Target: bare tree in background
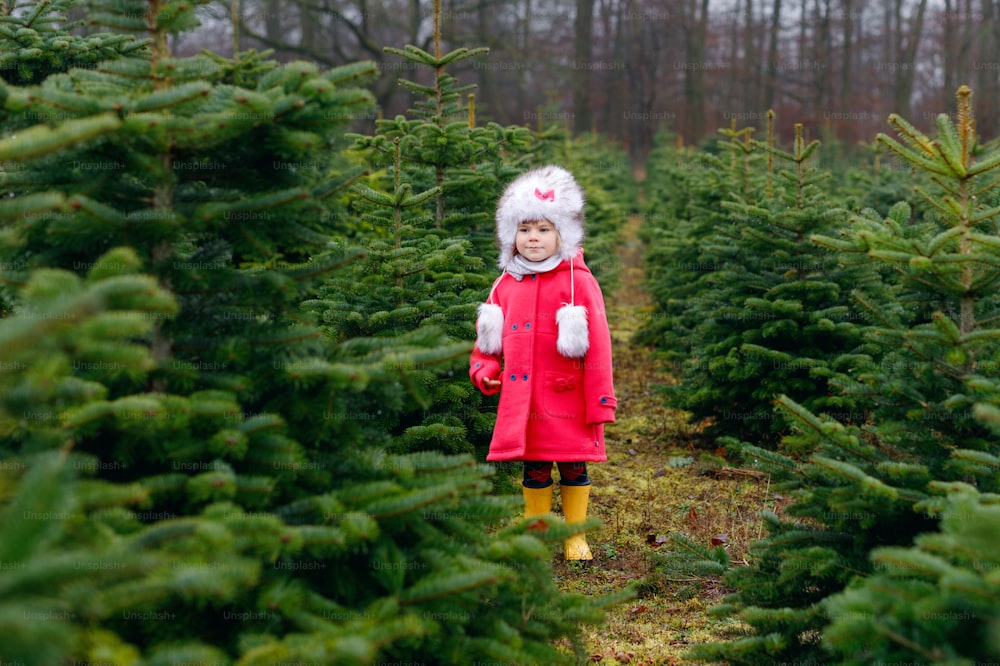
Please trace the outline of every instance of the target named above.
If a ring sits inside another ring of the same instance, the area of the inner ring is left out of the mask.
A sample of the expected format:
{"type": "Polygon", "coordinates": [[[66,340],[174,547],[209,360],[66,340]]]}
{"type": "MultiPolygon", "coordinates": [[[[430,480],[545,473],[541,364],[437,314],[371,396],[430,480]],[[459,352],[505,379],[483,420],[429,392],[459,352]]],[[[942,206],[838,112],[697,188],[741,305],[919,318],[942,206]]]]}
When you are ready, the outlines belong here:
{"type": "MultiPolygon", "coordinates": [[[[944,108],[954,108],[954,95],[951,91],[957,89],[959,82],[959,73],[968,57],[971,43],[966,34],[970,23],[961,19],[963,0],[944,0],[945,7],[942,22],[942,45],[943,85],[941,91],[941,100],[944,108]]],[[[966,0],[965,5],[968,6],[970,0],[966,0]]]]}
{"type": "Polygon", "coordinates": [[[576,9],[574,23],[574,43],[572,85],[573,89],[573,106],[575,114],[574,131],[580,133],[590,131],[592,122],[591,103],[591,85],[593,66],[593,20],[594,0],[576,0],[576,9]]]}
{"type": "MultiPolygon", "coordinates": [[[[625,142],[636,157],[645,154],[655,132],[663,128],[682,134],[686,142],[696,143],[733,119],[755,126],[769,107],[778,112],[779,136],[788,136],[795,121],[813,129],[823,126],[851,147],[883,130],[887,114],[897,112],[928,128],[936,112],[952,110],[955,89],[965,82],[974,88],[979,128],[985,139],[1000,131],[996,111],[1000,103],[1000,0],[887,0],[882,3],[839,0],[445,0],[444,41],[450,46],[488,46],[491,54],[481,62],[466,62],[452,72],[464,82],[479,84],[479,115],[504,124],[563,124],[570,118],[573,132],[595,131],[625,142]]],[[[430,50],[431,0],[240,0],[241,48],[273,48],[280,60],[305,59],[327,67],[363,59],[374,60],[383,73],[372,89],[384,115],[403,112],[409,104],[408,92],[397,84],[404,62],[383,52],[383,46],[413,44],[430,50]]],[[[204,46],[230,56],[232,0],[220,0],[211,6],[201,44],[186,42],[181,47],[195,51],[204,46]]]]}
{"type": "MultiPolygon", "coordinates": [[[[272,48],[279,60],[304,59],[328,67],[364,59],[374,60],[386,74],[376,82],[373,92],[380,105],[388,106],[396,95],[399,63],[397,58],[385,55],[382,46],[410,43],[429,48],[429,31],[425,29],[425,11],[420,0],[343,1],[335,0],[243,0],[239,5],[240,48],[272,48]]],[[[232,2],[221,0],[216,6],[215,17],[231,22],[232,2]]]]}
{"type": "Polygon", "coordinates": [[[684,60],[680,69],[683,73],[683,101],[681,127],[684,135],[696,141],[706,133],[705,113],[705,71],[711,66],[706,60],[706,49],[709,0],[680,0],[678,4],[680,25],[684,51],[684,60]]]}
{"type": "Polygon", "coordinates": [[[996,115],[1000,100],[1000,3],[990,0],[944,0],[944,6],[932,24],[939,26],[938,41],[942,75],[939,86],[933,94],[928,94],[935,112],[926,114],[929,118],[941,111],[953,112],[955,107],[955,91],[963,84],[973,87],[977,129],[983,137],[994,137],[1000,128],[996,115]]]}
{"type": "Polygon", "coordinates": [[[852,92],[852,82],[851,78],[852,72],[854,45],[854,30],[855,20],[854,0],[843,0],[843,10],[842,15],[843,27],[842,32],[841,87],[840,94],[843,99],[850,99],[852,92]]]}
{"type": "Polygon", "coordinates": [[[831,0],[814,0],[813,8],[814,28],[813,50],[810,58],[795,64],[795,68],[806,78],[811,78],[813,108],[811,114],[817,125],[823,124],[822,119],[830,117],[830,110],[834,92],[831,88],[832,52],[831,0]]]}
{"type": "Polygon", "coordinates": [[[924,18],[928,0],[919,0],[908,21],[903,10],[909,4],[904,0],[894,0],[886,3],[884,14],[886,42],[886,55],[881,63],[892,92],[891,105],[894,112],[908,118],[910,114],[915,73],[917,68],[917,51],[923,31],[924,18]]]}
{"type": "Polygon", "coordinates": [[[616,76],[605,77],[600,84],[599,116],[604,125],[599,128],[602,132],[622,138],[626,145],[631,145],[632,138],[626,125],[622,122],[630,104],[627,97],[632,89],[631,74],[627,60],[628,54],[636,50],[628,47],[631,41],[625,38],[626,22],[622,15],[629,0],[599,0],[597,7],[597,24],[599,31],[607,45],[607,52],[611,61],[617,63],[623,63],[626,68],[626,77],[616,76]]]}
{"type": "Polygon", "coordinates": [[[976,107],[982,112],[977,114],[977,130],[988,136],[994,136],[998,128],[996,115],[1000,102],[1000,86],[998,86],[998,69],[1000,69],[1000,3],[993,0],[981,0],[981,20],[978,24],[977,57],[974,63],[973,80],[972,84],[976,95],[976,107]]]}
{"type": "Polygon", "coordinates": [[[777,86],[777,68],[781,18],[782,0],[773,0],[768,37],[768,47],[764,80],[762,106],[766,109],[771,109],[774,105],[777,86]]]}

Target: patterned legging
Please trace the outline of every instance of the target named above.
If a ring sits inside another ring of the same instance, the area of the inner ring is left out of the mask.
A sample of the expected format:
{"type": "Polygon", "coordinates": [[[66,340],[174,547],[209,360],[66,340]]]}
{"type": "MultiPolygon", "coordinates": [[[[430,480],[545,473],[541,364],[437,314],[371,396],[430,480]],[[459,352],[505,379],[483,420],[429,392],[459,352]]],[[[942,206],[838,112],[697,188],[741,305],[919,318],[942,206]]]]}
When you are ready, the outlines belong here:
{"type": "MultiPolygon", "coordinates": [[[[553,462],[529,461],[524,461],[523,485],[528,488],[539,489],[547,487],[553,484],[552,475],[553,462]]],[[[560,485],[567,486],[583,486],[591,484],[585,462],[558,462],[558,466],[560,477],[560,485]]]]}

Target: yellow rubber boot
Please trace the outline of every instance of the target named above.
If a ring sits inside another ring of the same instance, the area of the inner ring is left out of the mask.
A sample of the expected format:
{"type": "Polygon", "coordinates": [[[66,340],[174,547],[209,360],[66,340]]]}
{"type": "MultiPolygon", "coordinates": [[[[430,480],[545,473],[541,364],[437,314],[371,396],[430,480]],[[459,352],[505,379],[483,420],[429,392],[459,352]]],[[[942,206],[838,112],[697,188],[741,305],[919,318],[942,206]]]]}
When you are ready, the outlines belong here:
{"type": "Polygon", "coordinates": [[[547,486],[549,487],[538,489],[522,486],[523,494],[525,502],[525,508],[524,517],[528,518],[539,515],[550,513],[552,509],[553,485],[547,486]]]}
{"type": "MultiPolygon", "coordinates": [[[[580,486],[574,486],[560,485],[564,516],[567,524],[573,524],[586,522],[590,490],[590,485],[580,486]]],[[[565,542],[564,554],[565,560],[592,560],[593,557],[584,532],[570,537],[565,542]]]]}

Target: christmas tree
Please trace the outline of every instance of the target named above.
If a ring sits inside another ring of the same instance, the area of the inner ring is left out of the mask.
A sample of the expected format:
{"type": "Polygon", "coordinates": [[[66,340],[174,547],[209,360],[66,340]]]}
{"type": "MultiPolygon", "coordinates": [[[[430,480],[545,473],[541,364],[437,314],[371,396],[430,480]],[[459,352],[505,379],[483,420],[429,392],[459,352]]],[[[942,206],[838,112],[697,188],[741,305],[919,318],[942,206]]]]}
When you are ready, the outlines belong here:
{"type": "MultiPolygon", "coordinates": [[[[595,264],[605,277],[612,275],[613,235],[627,211],[605,189],[606,184],[634,197],[634,183],[624,158],[610,150],[598,150],[594,138],[581,144],[553,131],[539,136],[524,127],[478,124],[473,86],[462,85],[447,69],[464,60],[484,57],[486,49],[459,48],[445,52],[440,27],[441,6],[435,5],[434,53],[412,46],[385,50],[404,59],[418,73],[430,77],[431,85],[401,80],[416,98],[406,116],[377,120],[374,136],[354,134],[354,149],[372,173],[353,188],[349,206],[364,225],[338,224],[343,241],[363,243],[366,256],[325,284],[308,306],[317,313],[330,335],[339,339],[356,335],[385,336],[434,327],[455,342],[474,339],[475,304],[484,300],[497,273],[493,212],[504,185],[527,166],[551,161],[580,168],[583,184],[588,187],[588,233],[588,258],[594,239],[595,264]],[[617,178],[609,165],[621,165],[617,178]]],[[[408,385],[427,388],[419,410],[386,424],[395,433],[397,450],[475,451],[483,457],[492,431],[496,399],[484,398],[466,379],[465,357],[458,355],[452,363],[430,368],[406,368],[408,385]]]]}
{"type": "Polygon", "coordinates": [[[1,321],[0,422],[4,435],[0,458],[0,587],[4,591],[0,609],[0,654],[16,663],[60,663],[70,655],[94,648],[106,654],[118,651],[119,643],[113,636],[89,626],[94,618],[124,612],[128,595],[143,589],[148,600],[162,595],[157,592],[176,584],[177,567],[163,544],[168,538],[203,553],[205,562],[239,555],[222,543],[212,551],[211,539],[195,536],[199,528],[207,537],[211,524],[195,521],[145,525],[132,510],[148,493],[139,485],[105,480],[97,472],[119,467],[75,448],[61,415],[97,402],[109,392],[104,384],[78,376],[77,369],[113,363],[123,370],[142,374],[154,366],[148,349],[133,340],[149,331],[157,317],[173,315],[177,303],[150,277],[136,274],[137,256],[120,247],[101,257],[102,270],[90,270],[84,279],[68,271],[49,269],[35,270],[21,292],[19,312],[1,321]],[[13,433],[21,433],[26,445],[10,449],[13,433]],[[111,346],[118,348],[114,361],[98,361],[111,346]]]}
{"type": "MultiPolygon", "coordinates": [[[[21,85],[40,82],[53,73],[64,72],[73,67],[91,67],[101,61],[134,53],[142,48],[142,44],[126,34],[96,33],[82,36],[73,32],[83,24],[66,20],[69,10],[76,4],[75,0],[47,0],[40,2],[21,2],[11,0],[4,3],[2,10],[3,28],[0,32],[0,43],[4,44],[0,57],[0,77],[8,84],[21,85]]],[[[31,118],[36,122],[47,120],[43,118],[31,118]]]]}
{"type": "Polygon", "coordinates": [[[331,213],[358,175],[340,155],[343,122],[372,103],[364,86],[375,73],[372,63],[360,63],[325,71],[303,61],[281,65],[260,54],[171,56],[167,36],[195,25],[196,2],[104,0],[90,3],[88,17],[121,33],[134,29],[133,48],[91,67],[51,74],[35,86],[6,86],[0,159],[19,165],[2,176],[0,258],[12,316],[0,331],[5,340],[33,338],[42,357],[3,348],[26,367],[8,376],[0,454],[13,479],[0,490],[11,501],[0,518],[5,562],[33,562],[23,571],[0,572],[12,596],[47,614],[27,633],[6,614],[0,654],[25,655],[25,664],[66,661],[272,664],[283,661],[366,665],[378,660],[570,662],[575,654],[555,645],[560,637],[578,646],[580,624],[599,620],[604,600],[559,594],[551,578],[549,550],[572,530],[556,521],[506,523],[517,512],[507,498],[492,496],[491,470],[466,457],[430,452],[393,456],[394,434],[383,426],[422,405],[428,389],[410,381],[412,375],[469,349],[432,325],[392,335],[326,336],[302,303],[314,299],[323,282],[360,259],[362,252],[331,240],[331,213]],[[38,324],[67,310],[76,326],[38,324]],[[26,419],[26,404],[47,416],[26,419]],[[24,511],[53,518],[31,523],[24,511]]]}
{"type": "Polygon", "coordinates": [[[647,288],[655,304],[655,315],[645,322],[636,336],[636,342],[658,346],[674,369],[679,370],[683,360],[688,357],[691,343],[688,339],[697,319],[689,314],[687,300],[704,288],[701,278],[719,268],[719,264],[704,251],[703,242],[726,218],[719,205],[729,192],[741,191],[749,169],[759,167],[762,157],[759,151],[753,151],[750,141],[751,127],[736,131],[735,126],[726,133],[731,140],[719,143],[720,155],[677,146],[673,137],[666,133],[659,134],[647,164],[646,199],[640,236],[646,246],[646,262],[647,288]]]}
{"type": "Polygon", "coordinates": [[[851,356],[852,371],[837,378],[838,390],[869,405],[870,417],[865,425],[846,425],[809,410],[785,396],[777,401],[795,427],[782,444],[792,455],[742,444],[746,456],[772,472],[778,490],[794,497],[785,517],[767,516],[770,537],[755,545],[752,566],[732,570],[725,580],[737,589],[720,612],[734,612],[752,627],[752,636],[696,650],[700,657],[755,664],[773,660],[826,661],[836,654],[845,664],[893,660],[974,663],[997,658],[997,646],[989,637],[997,606],[982,540],[994,522],[997,446],[997,281],[1000,277],[1000,195],[996,176],[1000,153],[980,150],[974,131],[969,88],[959,89],[957,118],[938,116],[936,138],[929,138],[897,115],[889,118],[901,140],[880,134],[877,140],[926,175],[931,185],[916,190],[933,213],[921,224],[911,223],[908,204],[895,205],[885,217],[870,209],[855,217],[841,235],[815,236],[815,241],[875,266],[875,274],[892,276],[880,291],[861,287],[854,296],[870,313],[871,324],[863,327],[870,354],[851,356]]]}
{"type": "Polygon", "coordinates": [[[775,417],[772,402],[782,392],[815,408],[835,407],[845,421],[863,421],[865,416],[845,397],[828,395],[829,379],[839,371],[831,363],[858,345],[845,287],[854,281],[850,268],[840,265],[836,254],[811,242],[810,235],[830,229],[844,211],[835,207],[818,185],[827,177],[807,165],[819,142],[805,143],[802,126],[798,124],[791,153],[768,142],[753,142],[750,130],[727,130],[729,163],[720,165],[731,175],[724,179],[736,190],[718,204],[719,212],[698,223],[706,234],[674,250],[676,272],[660,300],[676,301],[682,292],[686,297],[677,346],[686,357],[681,364],[680,383],[668,388],[668,402],[690,412],[693,419],[709,419],[706,435],[748,437],[773,446],[787,428],[783,420],[775,417]],[[758,149],[767,156],[767,172],[758,174],[753,167],[763,161],[753,155],[758,149]]]}
{"type": "Polygon", "coordinates": [[[328,281],[308,307],[317,313],[329,334],[338,341],[357,336],[387,336],[435,331],[456,346],[450,362],[432,368],[399,366],[404,382],[422,396],[415,410],[384,420],[385,427],[399,436],[392,441],[395,451],[434,450],[483,454],[493,426],[492,409],[466,377],[467,341],[474,339],[475,305],[482,300],[495,276],[492,212],[504,178],[515,172],[515,160],[534,145],[533,133],[522,127],[501,127],[495,123],[477,124],[472,86],[461,85],[446,69],[466,59],[483,57],[487,49],[459,48],[445,53],[442,46],[440,2],[435,4],[434,54],[411,45],[403,49],[385,48],[432,77],[432,85],[400,80],[417,98],[407,115],[377,121],[375,135],[352,135],[355,149],[372,173],[352,189],[349,207],[364,224],[339,225],[345,239],[363,243],[366,257],[328,281]]]}

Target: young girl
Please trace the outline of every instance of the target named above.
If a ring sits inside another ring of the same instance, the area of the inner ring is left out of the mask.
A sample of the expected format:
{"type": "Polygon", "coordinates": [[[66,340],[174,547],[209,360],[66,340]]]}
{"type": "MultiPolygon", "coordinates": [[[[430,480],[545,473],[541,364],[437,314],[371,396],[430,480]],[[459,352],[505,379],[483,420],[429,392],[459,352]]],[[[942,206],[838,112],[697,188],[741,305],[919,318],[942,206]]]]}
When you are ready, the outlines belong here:
{"type": "MultiPolygon", "coordinates": [[[[507,187],[497,206],[496,232],[500,247],[499,266],[504,273],[494,283],[487,302],[479,306],[476,343],[470,361],[470,378],[487,396],[500,392],[498,413],[487,461],[524,460],[523,487],[526,517],[551,512],[553,490],[552,465],[558,463],[563,510],[567,524],[586,520],[590,483],[586,463],[606,461],[603,423],[614,422],[617,403],[613,389],[611,342],[601,289],[584,262],[581,244],[584,234],[584,194],[572,175],[562,168],[551,165],[522,174],[507,187]]],[[[567,539],[564,554],[566,560],[592,560],[592,555],[583,533],[567,539]]]]}

